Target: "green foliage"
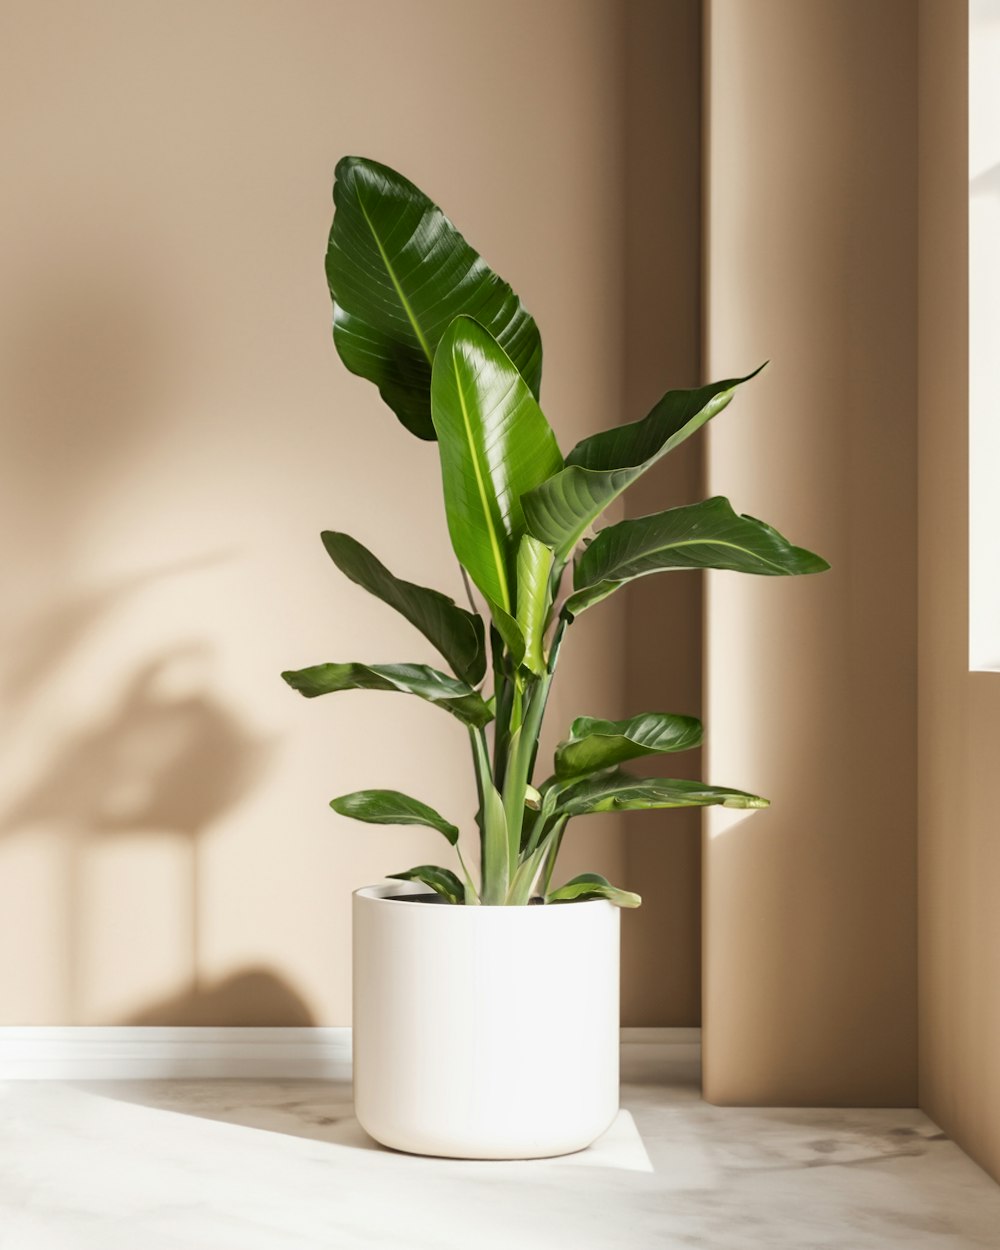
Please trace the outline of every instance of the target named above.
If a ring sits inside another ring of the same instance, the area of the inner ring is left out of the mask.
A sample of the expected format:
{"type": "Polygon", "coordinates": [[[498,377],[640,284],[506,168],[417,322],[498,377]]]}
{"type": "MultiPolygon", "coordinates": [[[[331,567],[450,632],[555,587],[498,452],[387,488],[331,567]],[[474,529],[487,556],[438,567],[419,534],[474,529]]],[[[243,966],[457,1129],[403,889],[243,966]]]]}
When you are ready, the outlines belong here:
{"type": "Polygon", "coordinates": [[[439,444],[444,496],[450,537],[458,559],[485,597],[509,614],[514,612],[517,553],[525,529],[521,497],[561,468],[562,460],[556,440],[532,393],[498,342],[479,323],[464,315],[455,319],[442,338],[434,362],[431,386],[432,417],[439,444]]]}
{"type": "Polygon", "coordinates": [[[395,879],[421,882],[453,904],[466,903],[465,888],[459,878],[450,870],[441,867],[429,865],[422,865],[403,872],[388,875],[395,879]]]}
{"type": "Polygon", "coordinates": [[[479,694],[465,683],[452,678],[426,665],[416,664],[367,665],[348,661],[344,663],[325,663],[300,670],[282,672],[283,679],[294,689],[306,697],[311,698],[330,693],[358,689],[410,693],[444,708],[469,726],[485,726],[492,718],[492,712],[479,694]]]}
{"type": "Polygon", "coordinates": [[[375,383],[386,403],[411,432],[424,439],[435,439],[430,400],[431,369],[439,342],[457,316],[472,315],[501,346],[537,398],[541,381],[542,347],[537,327],[508,284],[492,272],[437,206],[406,178],[385,166],[366,159],[345,156],[337,166],[334,187],[335,212],[326,259],[327,282],[334,304],[334,343],[347,369],[375,383]]]}
{"type": "Polygon", "coordinates": [[[325,531],[321,536],[326,550],[337,567],[351,580],[399,612],[425,636],[448,662],[457,677],[473,686],[478,685],[485,675],[487,660],[483,622],[479,616],[457,606],[452,599],[438,592],[396,578],[360,543],[346,534],[325,531]]]}
{"type": "Polygon", "coordinates": [[[645,419],[611,429],[582,440],[566,457],[566,467],[526,495],[523,504],[530,531],[553,548],[559,558],[565,559],[608,505],[639,477],[729,404],[737,387],[760,372],[763,366],[745,378],[728,380],[696,389],[667,392],[645,419]]]}
{"type": "Polygon", "coordinates": [[[349,370],[373,382],[402,423],[420,438],[438,440],[448,530],[457,560],[483,598],[483,613],[462,608],[446,595],[399,579],[348,534],[324,532],[326,552],[346,576],[401,614],[433,644],[453,669],[454,677],[422,664],[326,663],[282,674],[306,698],[355,688],[410,693],[444,708],[468,728],[478,795],[479,885],[460,856],[459,828],[426,804],[394,790],[360,791],[332,800],[335,812],[370,824],[422,825],[442,833],[457,850],[463,876],[426,864],[394,876],[423,883],[451,904],[523,905],[537,897],[550,904],[602,898],[622,907],[638,907],[640,896],[584,873],[555,889],[549,887],[566,826],[573,818],[599,812],[715,806],[760,810],[768,800],[746,792],[691,780],[633,777],[618,767],[629,760],[698,747],[703,727],[694,717],[651,712],[616,721],[579,717],[555,752],[551,777],[534,782],[540,734],[563,640],[575,617],[633,579],[666,571],[711,568],[773,577],[826,570],[826,562],[718,497],[592,530],[606,508],[642,474],[724,409],[749,376],[666,394],[645,418],[584,439],[564,459],[538,402],[542,349],[537,327],[509,285],[492,272],[431,200],[401,175],[372,161],[350,156],[337,167],[326,274],[334,304],[334,342],[349,370]],[[572,588],[563,601],[560,588],[572,563],[572,588]]]}
{"type": "Polygon", "coordinates": [[[664,713],[647,713],[622,721],[608,721],[585,717],[578,718],[572,723],[570,736],[558,745],[555,752],[555,771],[560,779],[598,771],[641,756],[683,751],[699,746],[702,740],[702,724],[695,718],[664,713]]]}
{"type": "Polygon", "coordinates": [[[615,772],[610,775],[590,777],[561,792],[555,806],[556,815],[574,816],[613,811],[646,810],[670,808],[716,806],[741,809],[760,809],[769,806],[768,800],[745,792],[684,779],[638,778],[623,772],[615,772]]]}
{"type": "Polygon", "coordinates": [[[545,662],[543,652],[544,634],[550,603],[548,593],[554,555],[550,548],[529,534],[523,534],[518,551],[516,571],[517,603],[516,619],[524,645],[523,663],[537,677],[544,676],[545,662]]]}
{"type": "Polygon", "coordinates": [[[641,904],[641,896],[614,886],[599,874],[585,873],[578,875],[562,886],[545,894],[547,903],[560,903],[580,900],[604,898],[621,907],[634,908],[641,904]]]}
{"type": "Polygon", "coordinates": [[[332,800],[330,806],[338,813],[366,823],[385,825],[418,825],[432,828],[443,834],[452,846],[457,844],[460,830],[427,805],[400,792],[391,790],[367,790],[354,792],[332,800]]]}
{"type": "Polygon", "coordinates": [[[563,610],[572,617],[599,601],[630,580],[662,571],[686,568],[721,569],[766,576],[798,575],[825,571],[830,565],[816,554],[792,545],[773,528],[753,518],[736,514],[726,498],[716,497],[703,502],[621,522],[603,529],[575,563],[574,590],[563,610]]]}

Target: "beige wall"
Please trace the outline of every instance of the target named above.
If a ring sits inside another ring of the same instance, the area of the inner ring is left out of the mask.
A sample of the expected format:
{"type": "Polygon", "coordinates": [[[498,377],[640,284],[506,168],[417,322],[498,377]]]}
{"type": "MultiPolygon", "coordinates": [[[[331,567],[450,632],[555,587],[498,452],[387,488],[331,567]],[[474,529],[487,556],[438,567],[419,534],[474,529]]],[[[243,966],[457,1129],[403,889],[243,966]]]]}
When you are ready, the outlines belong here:
{"type": "MultiPolygon", "coordinates": [[[[376,784],[408,789],[469,823],[473,799],[465,737],[457,723],[415,701],[357,694],[307,704],[282,687],[280,669],[330,658],[433,660],[419,636],[331,569],[317,540],[321,527],[346,527],[408,577],[460,593],[442,519],[435,450],[410,439],[367,384],[346,374],[331,346],[322,266],[333,163],[345,151],[371,154],[401,167],[434,194],[527,300],[546,336],[546,408],[565,445],[619,417],[623,344],[621,22],[614,0],[426,1],[380,0],[379,4],[108,1],[87,6],[45,1],[8,7],[0,70],[6,186],[0,207],[0,335],[3,749],[0,782],[0,1023],[344,1023],[348,1017],[349,889],[447,851],[430,832],[367,829],[332,816],[325,804],[337,792],[376,784]]],[[[624,668],[622,605],[607,604],[579,624],[553,706],[552,737],[576,714],[618,715],[624,668]]],[[[625,851],[613,819],[574,829],[564,867],[625,876],[625,851]]],[[[633,984],[632,1019],[641,1019],[642,989],[633,984]]]]}
{"type": "MultiPolygon", "coordinates": [[[[912,1102],[915,1095],[914,794],[920,797],[920,1099],[928,1111],[987,1167],[1000,1174],[998,861],[988,786],[1000,714],[992,679],[965,666],[965,444],[954,424],[964,405],[964,5],[938,0],[920,4],[920,782],[915,767],[916,10],[902,0],[712,0],[707,17],[707,330],[700,364],[698,0],[522,0],[506,5],[428,0],[417,23],[409,2],[159,6],[114,1],[95,6],[25,5],[7,24],[0,89],[8,177],[0,210],[0,532],[3,742],[0,754],[0,1023],[345,1023],[348,1019],[348,890],[442,851],[433,834],[354,827],[325,809],[333,793],[366,785],[398,785],[467,818],[473,799],[462,730],[423,705],[372,695],[306,704],[282,688],[280,668],[324,658],[434,658],[416,635],[329,569],[315,535],[330,524],[352,530],[402,572],[458,594],[439,503],[434,452],[408,438],[369,387],[344,372],[331,347],[321,266],[334,159],[352,149],[397,163],[438,197],[535,311],[546,339],[545,405],[563,441],[644,411],[663,388],[774,361],[712,431],[708,485],[832,558],[835,571],[811,582],[715,578],[707,634],[706,777],[770,794],[770,812],[712,819],[704,846],[706,1090],[716,1102],[912,1102]],[[489,66],[516,66],[516,103],[497,106],[509,79],[467,52],[487,48],[489,66]]],[[[578,822],[563,868],[595,867],[643,891],[648,907],[624,920],[623,1017],[628,1024],[698,1022],[698,822],[676,813],[627,824],[578,822]]],[[[581,619],[552,708],[550,742],[574,714],[699,708],[700,587],[694,577],[651,581],[581,619]]],[[[695,444],[645,481],[628,503],[635,514],[699,496],[703,467],[695,444]]]]}
{"type": "Polygon", "coordinates": [[[708,488],[829,558],[832,572],[802,581],[710,575],[708,597],[706,775],[714,782],[749,788],[773,799],[770,811],[716,814],[708,822],[705,849],[704,1079],[707,1097],[721,1103],[912,1104],[916,1093],[915,772],[915,468],[916,20],[909,0],[711,0],[707,21],[707,376],[733,375],[771,358],[770,367],[711,427],[708,488]]]}
{"type": "Polygon", "coordinates": [[[1000,860],[995,780],[1000,733],[1000,674],[968,672],[968,453],[965,416],[968,402],[967,239],[967,6],[950,0],[923,0],[920,6],[920,226],[919,433],[920,439],[919,762],[920,1102],[930,1115],[994,1176],[1000,1177],[1000,860]]]}
{"type": "MultiPolygon", "coordinates": [[[[644,415],[666,389],[700,383],[701,289],[700,224],[701,204],[701,0],[629,0],[626,12],[625,139],[625,285],[623,408],[629,421],[644,415]]],[[[700,820],[698,811],[638,812],[627,817],[627,865],[630,887],[642,893],[645,903],[623,926],[623,1021],[669,1026],[698,1024],[701,1009],[700,820]]],[[[627,713],[660,710],[701,714],[701,576],[687,573],[669,577],[640,579],[627,590],[627,713]]],[[[629,515],[643,515],[702,497],[702,441],[694,438],[635,484],[625,497],[629,515]]],[[[670,758],[669,774],[701,775],[700,751],[670,758]]],[[[645,772],[663,775],[664,761],[651,758],[645,772]]]]}

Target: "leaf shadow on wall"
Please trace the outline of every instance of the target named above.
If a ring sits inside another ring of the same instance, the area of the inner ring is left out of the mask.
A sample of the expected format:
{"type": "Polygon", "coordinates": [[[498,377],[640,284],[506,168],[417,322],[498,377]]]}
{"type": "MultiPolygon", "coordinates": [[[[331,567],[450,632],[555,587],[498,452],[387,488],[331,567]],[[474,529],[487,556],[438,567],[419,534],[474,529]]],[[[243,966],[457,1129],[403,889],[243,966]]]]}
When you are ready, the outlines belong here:
{"type": "MultiPolygon", "coordinates": [[[[200,402],[205,327],[192,318],[190,294],[174,271],[151,259],[147,236],[103,217],[99,224],[75,216],[9,269],[0,299],[0,690],[4,708],[0,836],[38,849],[22,859],[15,847],[6,884],[17,907],[36,919],[26,929],[11,918],[18,940],[5,943],[2,1011],[23,1021],[26,1001],[54,1023],[113,1023],[103,1001],[125,1001],[117,1017],[146,1023],[308,1024],[308,1012],[298,994],[267,967],[247,967],[209,985],[199,977],[204,882],[199,861],[207,833],[253,789],[267,765],[272,746],[247,729],[213,680],[213,655],[207,643],[180,635],[168,617],[154,639],[145,639],[130,614],[149,621],[147,595],[184,617],[184,578],[232,557],[234,552],[191,548],[190,528],[155,525],[155,557],[132,557],[118,576],[94,575],[123,559],[115,534],[139,540],[146,531],[141,499],[133,487],[164,472],[162,455],[200,402]],[[144,996],[143,968],[150,984],[172,987],[167,997],[144,996]],[[79,693],[97,712],[73,714],[79,693]]],[[[178,478],[174,508],[186,509],[183,478],[178,478]]]]}
{"type": "MultiPolygon", "coordinates": [[[[63,905],[67,936],[63,976],[66,1014],[73,1020],[86,1013],[85,970],[87,947],[90,858],[114,840],[156,837],[185,845],[189,864],[185,898],[175,899],[176,914],[187,917],[190,981],[184,990],[129,1017],[132,1023],[208,1024],[309,1023],[309,1012],[299,996],[275,972],[254,967],[209,986],[199,980],[200,841],[215,822],[246,793],[264,771],[272,744],[247,732],[209,686],[210,649],[202,643],[179,644],[148,660],[133,672],[110,711],[95,724],[69,735],[54,747],[46,765],[0,818],[0,836],[40,828],[58,832],[64,864],[63,905]]],[[[145,936],[140,929],[130,936],[141,946],[145,936]]]]}

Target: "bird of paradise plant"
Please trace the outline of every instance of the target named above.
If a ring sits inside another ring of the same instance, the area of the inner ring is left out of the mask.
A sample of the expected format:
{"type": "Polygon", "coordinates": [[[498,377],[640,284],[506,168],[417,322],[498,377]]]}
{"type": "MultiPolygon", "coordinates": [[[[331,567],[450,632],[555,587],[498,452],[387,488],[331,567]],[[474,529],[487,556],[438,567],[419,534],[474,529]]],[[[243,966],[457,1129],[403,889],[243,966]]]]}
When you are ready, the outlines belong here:
{"type": "MultiPolygon", "coordinates": [[[[539,736],[561,648],[572,621],[636,578],[684,569],[719,569],[769,576],[817,573],[828,563],[718,497],[595,528],[603,513],[635,480],[724,409],[754,373],[688,390],[669,390],[644,418],[585,438],[564,456],[539,403],[543,351],[537,325],[510,286],[491,270],[434,202],[399,173],[366,158],[346,157],[337,165],[326,271],[333,307],[333,342],[349,371],[374,383],[401,423],[416,437],[438,443],[448,528],[469,596],[469,611],[440,592],[399,579],[356,539],[337,531],[321,535],[330,558],[347,577],[403,615],[442,655],[452,673],[417,663],[326,663],[281,674],[290,686],[308,698],[351,689],[404,692],[436,704],[467,726],[477,784],[480,855],[477,878],[458,854],[460,871],[424,864],[394,876],[421,882],[451,904],[521,905],[603,897],[620,906],[638,906],[640,897],[588,872],[553,889],[552,873],[569,820],[596,812],[720,805],[733,808],[765,808],[767,800],[745,792],[685,779],[637,777],[621,767],[630,760],[695,748],[702,740],[702,725],[693,717],[650,711],[617,722],[580,716],[555,750],[551,774],[535,783],[539,736]]],[[[340,814],[373,824],[429,826],[458,848],[459,828],[428,805],[395,790],[366,790],[343,795],[330,804],[340,814]]]]}

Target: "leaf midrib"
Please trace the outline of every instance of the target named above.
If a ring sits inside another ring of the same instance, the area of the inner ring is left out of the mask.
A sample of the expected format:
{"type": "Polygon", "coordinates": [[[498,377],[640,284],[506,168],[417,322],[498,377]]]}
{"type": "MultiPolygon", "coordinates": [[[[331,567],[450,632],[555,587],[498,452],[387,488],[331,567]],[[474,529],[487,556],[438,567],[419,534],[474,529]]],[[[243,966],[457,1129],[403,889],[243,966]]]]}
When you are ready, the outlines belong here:
{"type": "Polygon", "coordinates": [[[503,558],[499,545],[485,487],[473,434],[471,420],[466,403],[456,354],[452,351],[451,356],[457,394],[470,453],[470,457],[483,511],[502,597],[500,605],[505,612],[510,612],[510,600],[503,558]]]}
{"type": "MultiPolygon", "coordinates": [[[[682,547],[695,546],[705,546],[726,547],[750,556],[782,572],[782,566],[778,563],[758,554],[751,549],[730,541],[711,538],[697,538],[664,544],[649,551],[640,556],[631,557],[632,561],[649,558],[664,552],[682,547]]],[[[614,580],[619,580],[619,576],[610,570],[599,578],[599,582],[614,580]]],[[[597,585],[598,582],[588,582],[588,586],[597,585]]],[[[580,586],[581,590],[588,588],[580,586]]]]}
{"type": "Polygon", "coordinates": [[[408,300],[396,275],[391,262],[365,206],[359,190],[357,197],[358,203],[365,221],[368,226],[387,272],[429,364],[433,364],[433,354],[408,300]]]}

